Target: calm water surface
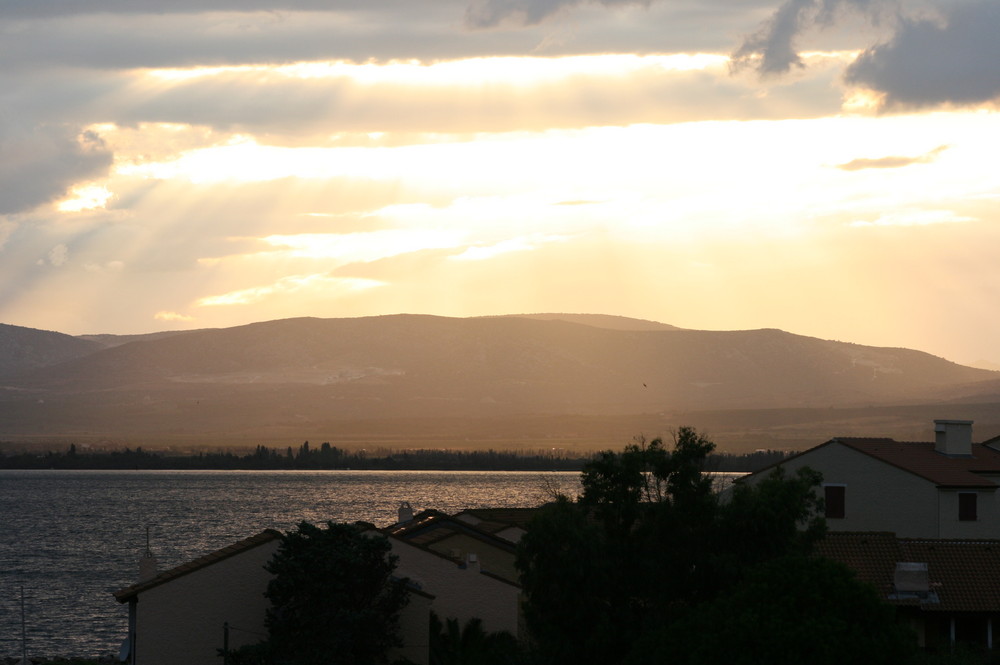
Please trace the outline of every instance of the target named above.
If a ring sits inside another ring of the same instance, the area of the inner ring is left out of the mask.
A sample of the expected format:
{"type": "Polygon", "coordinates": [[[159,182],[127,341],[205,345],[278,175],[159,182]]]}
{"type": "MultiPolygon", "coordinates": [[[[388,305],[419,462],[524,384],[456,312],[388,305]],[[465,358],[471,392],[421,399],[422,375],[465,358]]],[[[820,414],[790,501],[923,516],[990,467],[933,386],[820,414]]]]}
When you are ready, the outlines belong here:
{"type": "Polygon", "coordinates": [[[400,501],[409,501],[415,509],[434,508],[451,513],[467,508],[536,506],[548,500],[553,489],[574,496],[579,490],[579,473],[542,472],[254,471],[0,471],[0,658],[21,656],[21,588],[24,592],[28,656],[95,655],[116,653],[127,627],[127,608],[113,599],[112,592],[135,582],[138,559],[145,550],[146,527],[150,529],[151,547],[162,571],[269,528],[287,531],[303,520],[312,522],[364,520],[383,527],[394,522],[400,501]]]}

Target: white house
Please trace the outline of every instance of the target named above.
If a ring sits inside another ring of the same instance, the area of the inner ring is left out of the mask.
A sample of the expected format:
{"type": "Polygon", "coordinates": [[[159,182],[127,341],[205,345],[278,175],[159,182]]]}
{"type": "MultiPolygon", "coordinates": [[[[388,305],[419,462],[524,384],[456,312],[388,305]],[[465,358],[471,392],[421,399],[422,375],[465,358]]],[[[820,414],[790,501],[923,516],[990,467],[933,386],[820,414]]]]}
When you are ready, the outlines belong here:
{"type": "MultiPolygon", "coordinates": [[[[803,466],[822,472],[827,524],[831,531],[887,531],[905,538],[1000,539],[1000,440],[995,439],[979,444],[972,443],[972,420],[935,420],[936,439],[932,442],[900,442],[887,438],[836,438],[776,464],[791,472],[803,466]]],[[[775,467],[769,467],[743,478],[741,482],[757,482],[775,467]]]]}
{"type": "MultiPolygon", "coordinates": [[[[266,638],[265,616],[267,601],[264,593],[272,576],[263,568],[277,550],[282,534],[271,529],[159,574],[152,573],[113,595],[120,602],[129,604],[128,664],[135,665],[220,665],[218,651],[227,643],[232,649],[266,638]]],[[[396,575],[410,579],[410,601],[402,613],[400,626],[403,646],[390,654],[392,658],[404,657],[419,665],[429,660],[429,613],[434,610],[442,619],[455,618],[462,624],[478,616],[486,630],[519,633],[520,587],[516,583],[482,569],[475,554],[469,551],[461,562],[423,546],[387,533],[393,554],[398,556],[396,575]]]]}
{"type": "Polygon", "coordinates": [[[523,637],[520,617],[521,589],[514,563],[516,547],[514,543],[480,529],[464,521],[434,510],[426,510],[414,516],[401,510],[399,522],[383,530],[390,538],[394,553],[399,557],[397,572],[419,587],[427,590],[435,596],[430,608],[442,618],[457,618],[461,623],[478,616],[487,631],[506,631],[518,637],[523,637]]]}

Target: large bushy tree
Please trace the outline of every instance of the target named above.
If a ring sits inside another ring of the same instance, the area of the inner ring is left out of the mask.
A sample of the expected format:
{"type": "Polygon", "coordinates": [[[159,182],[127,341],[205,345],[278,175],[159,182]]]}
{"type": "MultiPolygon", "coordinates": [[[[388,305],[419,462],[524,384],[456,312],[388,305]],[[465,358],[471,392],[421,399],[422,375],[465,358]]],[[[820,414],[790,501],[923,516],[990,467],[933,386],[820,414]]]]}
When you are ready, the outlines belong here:
{"type": "MultiPolygon", "coordinates": [[[[711,478],[703,472],[713,443],[690,428],[678,430],[671,449],[660,440],[636,443],[619,452],[604,451],[585,467],[582,477],[583,494],[575,500],[562,497],[538,513],[518,547],[518,564],[526,597],[525,616],[540,662],[606,665],[627,662],[716,663],[703,652],[685,648],[691,644],[679,638],[696,631],[707,631],[694,639],[714,640],[720,648],[710,654],[726,653],[721,640],[739,641],[743,636],[737,629],[716,636],[705,622],[694,621],[712,608],[726,607],[727,598],[744,602],[740,611],[750,611],[752,592],[761,592],[780,572],[771,562],[781,560],[802,579],[814,579],[816,562],[809,557],[811,546],[826,530],[816,490],[821,476],[808,468],[790,476],[777,471],[757,484],[739,485],[723,498],[713,490],[711,478]]],[[[854,577],[837,573],[820,593],[833,589],[852,602],[803,604],[802,612],[812,612],[816,622],[853,614],[878,621],[872,631],[827,631],[820,636],[834,644],[839,639],[856,639],[892,628],[891,613],[857,612],[870,598],[854,577]]],[[[872,640],[856,648],[881,648],[884,644],[872,640]]],[[[776,621],[793,621],[793,613],[776,614],[776,621]]],[[[776,597],[791,598],[791,590],[784,587],[776,597]]]]}
{"type": "Polygon", "coordinates": [[[388,650],[399,643],[398,631],[400,614],[408,599],[405,581],[394,578],[396,558],[386,537],[365,526],[329,522],[323,527],[304,522],[283,536],[276,553],[265,568],[274,575],[265,593],[271,604],[266,617],[268,640],[236,656],[244,662],[280,663],[290,665],[372,665],[385,662],[388,650]]]}

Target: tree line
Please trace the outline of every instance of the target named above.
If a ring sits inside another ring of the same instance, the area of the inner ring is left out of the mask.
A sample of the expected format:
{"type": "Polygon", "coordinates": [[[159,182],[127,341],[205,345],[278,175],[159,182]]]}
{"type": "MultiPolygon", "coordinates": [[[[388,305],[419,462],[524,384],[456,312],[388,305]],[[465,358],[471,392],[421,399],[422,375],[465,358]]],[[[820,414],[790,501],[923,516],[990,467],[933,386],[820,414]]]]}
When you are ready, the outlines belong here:
{"type": "MultiPolygon", "coordinates": [[[[25,452],[0,454],[0,469],[177,470],[493,470],[520,471],[581,471],[594,455],[578,456],[554,454],[550,451],[522,452],[493,450],[473,451],[438,449],[350,451],[332,445],[327,441],[316,447],[306,441],[298,447],[275,448],[259,445],[249,452],[218,451],[181,455],[145,450],[141,447],[105,452],[84,452],[73,443],[64,452],[50,451],[41,454],[25,452]]],[[[711,455],[706,462],[706,470],[722,472],[751,472],[781,461],[789,453],[768,450],[745,454],[721,453],[711,455]]]]}

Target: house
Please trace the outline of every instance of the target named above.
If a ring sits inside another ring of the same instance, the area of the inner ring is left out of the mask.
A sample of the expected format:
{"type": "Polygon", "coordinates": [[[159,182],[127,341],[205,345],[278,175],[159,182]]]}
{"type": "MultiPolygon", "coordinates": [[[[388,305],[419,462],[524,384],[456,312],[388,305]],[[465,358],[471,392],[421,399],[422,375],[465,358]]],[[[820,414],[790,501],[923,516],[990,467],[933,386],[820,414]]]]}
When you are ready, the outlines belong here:
{"type": "MultiPolygon", "coordinates": [[[[133,665],[219,665],[218,651],[226,644],[233,649],[265,639],[266,587],[272,576],[263,568],[277,550],[282,534],[273,530],[265,531],[162,573],[147,572],[138,583],[113,593],[118,602],[129,604],[128,664],[133,665]]],[[[460,561],[430,548],[372,527],[371,534],[385,534],[397,559],[396,575],[409,580],[410,599],[401,616],[401,635],[404,646],[391,653],[392,659],[404,657],[417,664],[429,662],[429,617],[432,610],[443,619],[455,618],[462,624],[477,616],[486,630],[519,633],[520,586],[513,581],[484,569],[474,552],[466,552],[460,561]]],[[[142,561],[139,568],[149,568],[149,561],[142,561]]]]}
{"type": "Polygon", "coordinates": [[[270,578],[264,567],[276,551],[281,534],[271,529],[159,574],[150,568],[148,555],[140,564],[142,574],[138,583],[116,592],[114,596],[120,603],[129,603],[128,662],[132,665],[169,665],[175,663],[218,665],[217,649],[224,645],[226,625],[230,626],[229,647],[234,648],[259,641],[266,632],[264,625],[264,591],[270,578]]]}
{"type": "MultiPolygon", "coordinates": [[[[419,545],[459,562],[465,561],[469,555],[474,555],[482,570],[514,583],[520,578],[515,568],[516,542],[502,536],[498,532],[509,532],[515,529],[498,523],[478,521],[475,525],[466,517],[467,513],[460,513],[454,517],[435,510],[429,509],[384,529],[385,533],[410,543],[419,545]]],[[[509,534],[519,538],[518,533],[509,534]]]]}
{"type": "Polygon", "coordinates": [[[885,531],[909,538],[1000,539],[1000,437],[978,444],[972,442],[972,420],[935,420],[935,442],[900,442],[887,438],[851,438],[839,437],[745,477],[740,482],[754,483],[765,477],[777,465],[792,473],[803,466],[822,472],[822,488],[828,528],[833,531],[885,531]]]}
{"type": "Polygon", "coordinates": [[[913,627],[920,646],[933,651],[951,648],[957,641],[992,649],[1000,636],[994,632],[1000,628],[1000,577],[995,573],[1000,567],[1000,540],[902,538],[887,532],[831,532],[815,546],[815,554],[842,562],[854,571],[859,579],[872,585],[882,600],[896,607],[899,618],[913,627]]]}
{"type": "Polygon", "coordinates": [[[441,618],[454,617],[463,622],[472,617],[479,617],[486,631],[506,631],[520,638],[523,633],[521,614],[521,589],[515,564],[516,547],[514,543],[459,519],[435,510],[426,510],[414,515],[408,511],[408,505],[400,509],[400,521],[382,531],[388,535],[399,560],[397,570],[417,585],[431,590],[435,597],[432,608],[441,618]],[[454,566],[473,574],[463,577],[454,575],[454,566]],[[397,543],[409,545],[397,547],[397,543]]]}
{"type": "Polygon", "coordinates": [[[468,509],[456,514],[454,518],[460,521],[473,525],[479,530],[489,533],[515,544],[519,542],[521,537],[526,533],[528,524],[533,516],[538,512],[538,508],[516,507],[518,508],[492,508],[468,509]]]}

